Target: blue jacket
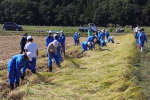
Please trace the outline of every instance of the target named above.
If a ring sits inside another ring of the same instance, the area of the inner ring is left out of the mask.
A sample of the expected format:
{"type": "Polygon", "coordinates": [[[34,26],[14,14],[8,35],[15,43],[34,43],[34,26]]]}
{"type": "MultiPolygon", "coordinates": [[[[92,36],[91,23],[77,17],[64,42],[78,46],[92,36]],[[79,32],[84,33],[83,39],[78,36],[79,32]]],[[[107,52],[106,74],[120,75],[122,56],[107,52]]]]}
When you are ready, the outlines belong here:
{"type": "Polygon", "coordinates": [[[64,35],[60,35],[61,41],[60,40],[61,44],[65,44],[66,36],[64,35]]]}
{"type": "Polygon", "coordinates": [[[94,40],[95,36],[90,36],[87,38],[87,42],[94,42],[94,40]]]}
{"type": "Polygon", "coordinates": [[[100,39],[100,41],[101,47],[106,46],[106,44],[104,40],[100,39]]]}
{"type": "Polygon", "coordinates": [[[107,37],[109,37],[109,32],[107,30],[105,33],[106,38],[107,37]]]}
{"type": "Polygon", "coordinates": [[[105,34],[103,33],[98,33],[98,39],[100,39],[104,40],[105,34]]]}
{"type": "Polygon", "coordinates": [[[9,61],[7,65],[7,67],[10,67],[16,70],[17,72],[17,76],[22,76],[21,69],[22,68],[25,66],[26,62],[27,61],[23,59],[23,55],[22,54],[18,54],[18,55],[13,56],[9,61]]]}
{"type": "Polygon", "coordinates": [[[139,31],[135,36],[136,39],[138,39],[140,34],[139,31]]]}
{"type": "Polygon", "coordinates": [[[77,38],[78,40],[78,34],[74,34],[73,38],[76,40],[77,38]]]}
{"type": "Polygon", "coordinates": [[[46,39],[46,48],[49,44],[49,43],[53,42],[54,39],[53,36],[47,36],[46,39]]]}
{"type": "Polygon", "coordinates": [[[87,51],[87,41],[85,41],[81,43],[82,48],[82,52],[87,51]]]}
{"type": "Polygon", "coordinates": [[[110,42],[110,40],[113,44],[114,42],[114,38],[111,36],[109,36],[107,42],[110,42]]]}
{"type": "Polygon", "coordinates": [[[142,33],[139,33],[138,38],[138,45],[144,46],[144,43],[145,41],[148,42],[146,36],[144,32],[140,32],[142,33]]]}

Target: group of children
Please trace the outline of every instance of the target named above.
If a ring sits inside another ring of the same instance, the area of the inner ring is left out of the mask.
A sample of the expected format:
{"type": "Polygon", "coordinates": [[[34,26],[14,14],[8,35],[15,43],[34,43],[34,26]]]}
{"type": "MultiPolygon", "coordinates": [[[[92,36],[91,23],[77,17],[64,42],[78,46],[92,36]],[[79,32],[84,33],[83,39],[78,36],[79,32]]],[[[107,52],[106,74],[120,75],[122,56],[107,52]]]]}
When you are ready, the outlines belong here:
{"type": "MultiPolygon", "coordinates": [[[[96,34],[95,34],[92,36],[88,35],[88,36],[87,40],[82,42],[81,44],[82,50],[82,54],[84,51],[91,50],[95,47],[95,44],[99,44],[101,47],[106,46],[108,46],[106,44],[107,42],[111,42],[114,43],[114,38],[111,36],[109,36],[109,32],[104,30],[100,30],[102,31],[97,31],[96,34]]],[[[80,34],[77,32],[76,31],[73,37],[74,39],[74,45],[78,45],[79,44],[78,40],[79,41],[80,34]]]]}
{"type": "Polygon", "coordinates": [[[30,34],[25,33],[20,42],[21,51],[20,54],[18,54],[12,57],[9,61],[7,65],[8,75],[8,79],[10,86],[11,90],[12,90],[16,87],[18,87],[20,82],[20,78],[23,79],[24,79],[26,70],[26,68],[30,69],[32,73],[35,73],[36,71],[36,59],[38,55],[38,45],[35,43],[33,43],[33,39],[32,36],[27,36],[30,34]]]}
{"type": "Polygon", "coordinates": [[[60,62],[64,61],[63,60],[61,55],[65,55],[65,44],[66,36],[65,36],[63,31],[57,32],[52,37],[52,33],[50,30],[49,35],[50,36],[46,37],[46,45],[47,53],[46,53],[48,57],[48,67],[50,72],[52,72],[52,62],[55,62],[59,68],[60,66],[60,62]]]}
{"type": "MultiPolygon", "coordinates": [[[[36,73],[36,61],[38,54],[38,45],[35,43],[33,43],[33,38],[27,33],[25,33],[20,42],[21,51],[20,54],[18,54],[12,57],[9,61],[7,65],[8,73],[8,79],[10,86],[10,87],[12,90],[16,87],[19,86],[20,79],[24,79],[26,72],[26,68],[28,68],[32,73],[36,73]]],[[[63,61],[62,56],[63,55],[65,55],[65,46],[66,36],[65,36],[63,31],[59,31],[53,34],[53,32],[49,30],[48,35],[45,40],[46,52],[46,54],[48,58],[48,68],[51,73],[52,71],[53,62],[56,63],[57,67],[61,67],[61,62],[63,61]]],[[[113,44],[114,42],[114,38],[110,36],[108,31],[103,30],[101,31],[96,32],[96,34],[92,36],[89,36],[85,42],[84,40],[81,44],[82,50],[83,48],[82,52],[93,49],[95,44],[98,43],[101,47],[106,46],[106,42],[108,42],[112,41],[113,44]]],[[[73,37],[74,39],[74,45],[78,45],[80,43],[79,39],[80,37],[80,33],[76,32],[73,37]]]]}
{"type": "Polygon", "coordinates": [[[144,31],[144,29],[140,29],[139,25],[138,24],[134,31],[135,35],[136,43],[138,47],[139,49],[140,47],[140,52],[143,52],[144,50],[144,43],[146,42],[147,43],[148,42],[147,39],[146,35],[144,31]]]}
{"type": "MultiPolygon", "coordinates": [[[[15,55],[11,58],[7,64],[8,76],[8,80],[10,87],[11,90],[19,86],[20,80],[21,79],[23,80],[25,76],[26,72],[26,68],[28,68],[32,73],[36,73],[36,61],[38,54],[38,45],[35,43],[33,43],[33,39],[31,35],[30,37],[28,33],[25,33],[20,42],[20,46],[21,50],[20,54],[15,55]]],[[[65,54],[65,38],[66,38],[63,32],[63,31],[56,32],[52,37],[52,31],[49,31],[48,34],[49,34],[46,38],[46,54],[48,58],[48,67],[50,72],[52,72],[52,63],[53,61],[58,65],[56,66],[60,67],[60,63],[62,60],[61,54],[65,54]]]]}

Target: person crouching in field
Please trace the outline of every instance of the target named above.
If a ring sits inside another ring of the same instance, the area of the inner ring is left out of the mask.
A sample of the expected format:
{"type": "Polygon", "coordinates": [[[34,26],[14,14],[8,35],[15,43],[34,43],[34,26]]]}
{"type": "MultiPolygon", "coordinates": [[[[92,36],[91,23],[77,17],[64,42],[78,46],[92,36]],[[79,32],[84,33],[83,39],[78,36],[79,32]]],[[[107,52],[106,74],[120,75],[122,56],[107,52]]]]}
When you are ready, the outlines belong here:
{"type": "Polygon", "coordinates": [[[109,36],[107,41],[105,42],[110,42],[110,40],[113,44],[114,42],[114,38],[111,36],[109,36]]]}
{"type": "Polygon", "coordinates": [[[60,64],[59,57],[57,51],[58,46],[61,46],[61,43],[56,40],[58,36],[55,36],[55,40],[49,44],[47,48],[48,56],[48,67],[50,72],[52,72],[52,60],[53,58],[59,68],[61,65],[60,64]]]}
{"type": "Polygon", "coordinates": [[[142,53],[144,50],[144,42],[148,43],[146,42],[148,42],[145,34],[144,29],[140,29],[140,33],[138,35],[138,45],[141,50],[142,53]]]}
{"type": "Polygon", "coordinates": [[[95,48],[94,47],[94,40],[96,37],[94,34],[93,36],[90,36],[86,39],[88,40],[86,41],[91,43],[91,49],[95,48]]]}
{"type": "Polygon", "coordinates": [[[28,60],[32,61],[32,58],[33,56],[31,52],[27,52],[23,54],[19,54],[12,57],[9,61],[7,65],[8,75],[8,81],[10,85],[11,90],[15,89],[14,88],[14,84],[17,86],[15,87],[19,86],[19,82],[20,82],[19,78],[24,79],[24,77],[21,72],[21,68],[25,67],[26,63],[27,59],[28,60]]]}
{"type": "Polygon", "coordinates": [[[91,43],[92,42],[85,41],[81,43],[82,49],[82,53],[85,51],[89,50],[87,49],[92,50],[91,43]]]}

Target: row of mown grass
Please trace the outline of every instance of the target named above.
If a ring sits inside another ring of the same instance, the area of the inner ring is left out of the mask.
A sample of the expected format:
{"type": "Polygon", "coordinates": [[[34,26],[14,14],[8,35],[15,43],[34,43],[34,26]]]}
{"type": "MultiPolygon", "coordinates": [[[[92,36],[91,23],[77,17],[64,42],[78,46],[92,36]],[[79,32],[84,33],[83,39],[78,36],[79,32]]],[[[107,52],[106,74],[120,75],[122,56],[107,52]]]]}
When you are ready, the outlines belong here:
{"type": "MultiPolygon", "coordinates": [[[[39,72],[39,74],[37,74],[30,76],[28,80],[31,81],[27,84],[22,86],[15,90],[10,93],[13,94],[19,94],[23,96],[23,100],[51,100],[49,99],[56,100],[144,100],[143,94],[141,89],[136,83],[137,78],[133,72],[135,72],[139,69],[136,66],[138,60],[137,57],[138,52],[135,44],[135,40],[133,34],[127,34],[129,35],[115,36],[115,42],[114,44],[110,43],[107,44],[107,47],[103,47],[101,51],[95,51],[93,50],[84,52],[85,57],[79,58],[71,58],[69,54],[66,57],[63,63],[61,68],[57,68],[53,73],[47,72],[39,72]]],[[[39,66],[43,66],[47,62],[47,58],[42,58],[37,60],[37,62],[39,66]]],[[[81,48],[78,46],[74,47],[72,47],[68,48],[66,52],[71,52],[75,50],[76,50],[81,53],[81,48]]],[[[46,52],[40,51],[44,53],[46,52]]]]}

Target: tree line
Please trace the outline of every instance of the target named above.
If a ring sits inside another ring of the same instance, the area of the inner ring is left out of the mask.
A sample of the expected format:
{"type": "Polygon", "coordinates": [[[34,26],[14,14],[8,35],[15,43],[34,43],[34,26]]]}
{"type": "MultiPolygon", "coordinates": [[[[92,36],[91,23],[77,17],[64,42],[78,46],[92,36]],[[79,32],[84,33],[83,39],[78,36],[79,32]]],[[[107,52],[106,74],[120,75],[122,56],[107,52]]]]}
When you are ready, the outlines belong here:
{"type": "Polygon", "coordinates": [[[150,24],[150,0],[0,0],[0,23],[9,22],[15,22],[22,25],[56,25],[73,26],[77,26],[87,24],[91,22],[94,23],[99,26],[108,26],[106,25],[110,23],[113,24],[118,24],[122,26],[129,25],[130,25],[134,26],[138,24],[140,25],[149,26],[150,24]]]}

